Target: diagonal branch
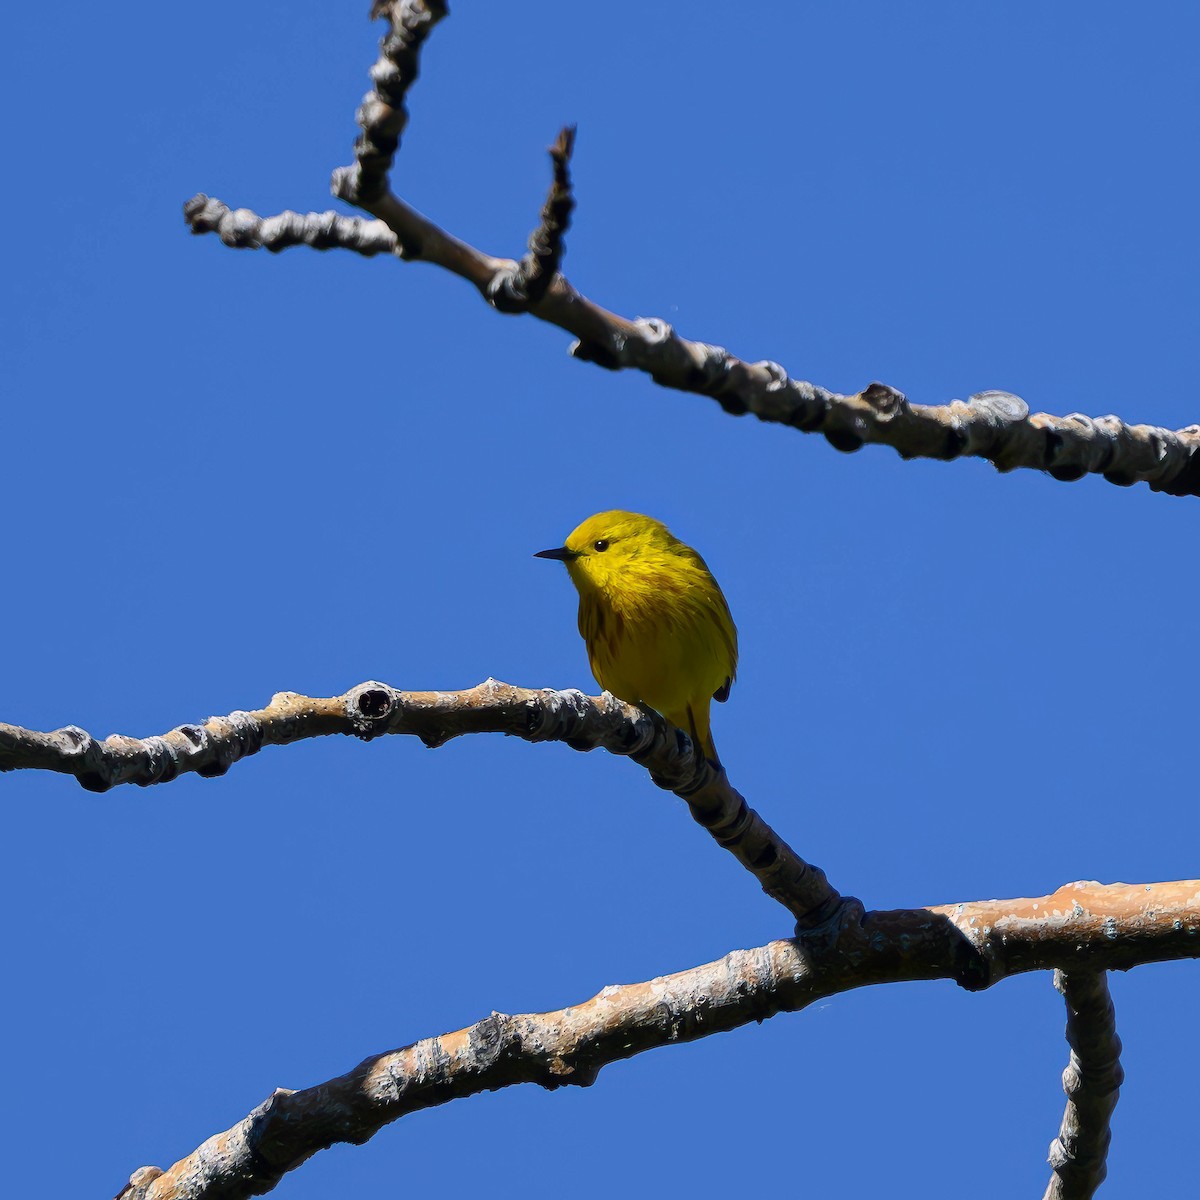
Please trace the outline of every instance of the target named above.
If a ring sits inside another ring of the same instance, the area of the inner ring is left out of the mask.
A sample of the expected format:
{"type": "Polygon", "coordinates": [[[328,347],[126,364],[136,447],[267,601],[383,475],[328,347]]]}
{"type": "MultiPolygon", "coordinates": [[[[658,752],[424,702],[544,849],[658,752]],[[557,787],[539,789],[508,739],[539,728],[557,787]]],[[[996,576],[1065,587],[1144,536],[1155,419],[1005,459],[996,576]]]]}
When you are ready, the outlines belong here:
{"type": "MultiPolygon", "coordinates": [[[[905,458],[981,457],[1003,471],[1021,468],[1042,469],[1061,481],[1074,481],[1091,472],[1123,487],[1139,482],[1172,495],[1200,495],[1200,424],[1177,430],[1125,422],[1114,416],[1031,414],[1025,401],[1006,392],[988,391],[942,405],[916,405],[895,389],[878,382],[848,396],[792,377],[776,361],[745,362],[719,346],[682,338],[665,320],[623,318],[586,298],[556,271],[571,197],[565,169],[570,146],[561,140],[553,150],[556,178],[529,256],[520,262],[491,256],[449,234],[391,192],[387,178],[407,118],[406,95],[417,76],[420,48],[447,8],[440,0],[380,0],[371,11],[391,24],[371,73],[375,86],[356,113],[361,130],[354,164],[334,171],[333,194],[382,220],[394,232],[401,258],[427,261],[470,281],[493,306],[502,311],[526,311],[574,335],[573,355],[609,368],[642,370],[662,386],[713,397],[725,411],[824,435],[833,447],[850,453],[868,443],[889,444],[905,458]]],[[[251,226],[260,218],[238,209],[237,218],[251,226]]],[[[195,233],[213,229],[188,217],[195,233]]],[[[221,228],[226,244],[255,245],[254,241],[231,240],[221,228]]],[[[188,206],[204,205],[200,196],[188,206]]]]}
{"type": "Polygon", "coordinates": [[[314,698],[286,692],[277,694],[266,708],[249,712],[239,711],[142,739],[113,735],[101,742],[74,725],[47,734],[0,722],[0,770],[39,769],[74,775],[85,789],[101,792],[119,784],[152,785],[192,772],[208,778],[224,774],[234,762],[269,745],[286,745],[312,737],[336,734],[353,735],[366,740],[386,734],[416,735],[430,748],[467,733],[500,732],[532,741],[561,741],[579,750],[603,749],[630,757],[648,770],[655,784],[687,800],[694,819],[759,880],[765,892],[786,907],[803,927],[819,926],[834,915],[843,901],[820,869],[802,860],[703,756],[695,754],[688,738],[653,711],[632,706],[606,693],[593,698],[576,691],[532,690],[490,680],[460,692],[403,692],[378,682],[361,683],[340,697],[314,698]]]}
{"type": "Polygon", "coordinates": [[[575,203],[571,188],[569,165],[575,138],[575,127],[565,127],[549,150],[553,168],[553,180],[537,227],[530,236],[527,254],[510,270],[498,272],[488,285],[487,299],[498,311],[509,313],[525,312],[542,299],[556,276],[565,247],[563,241],[575,203]]]}
{"type": "Polygon", "coordinates": [[[975,990],[1010,974],[1056,967],[1088,971],[1200,955],[1200,880],[1148,885],[1076,883],[1045,897],[860,914],[844,908],[842,922],[817,934],[732,953],[716,962],[638,984],[606,988],[587,1002],[553,1012],[513,1016],[497,1012],[470,1027],[368,1059],[344,1076],[297,1092],[280,1088],[250,1115],[165,1171],[143,1166],[131,1178],[123,1200],[236,1200],[265,1192],[313,1154],[338,1142],[361,1143],[404,1115],[466,1096],[520,1083],[536,1083],[546,1088],[592,1084],[603,1066],[657,1047],[694,1040],[804,1007],[820,999],[858,986],[947,977],[975,990]]]}
{"type": "Polygon", "coordinates": [[[1066,1037],[1071,1049],[1069,1063],[1063,1074],[1063,1086],[1068,1098],[1058,1137],[1050,1144],[1049,1156],[1053,1174],[1043,1200],[1090,1200],[1107,1175],[1106,1159],[1111,1138],[1110,1121],[1125,1074],[1120,1064],[1121,1045],[1105,972],[1090,970],[1054,971],[1054,985],[1063,995],[1067,1009],[1066,1037]]]}

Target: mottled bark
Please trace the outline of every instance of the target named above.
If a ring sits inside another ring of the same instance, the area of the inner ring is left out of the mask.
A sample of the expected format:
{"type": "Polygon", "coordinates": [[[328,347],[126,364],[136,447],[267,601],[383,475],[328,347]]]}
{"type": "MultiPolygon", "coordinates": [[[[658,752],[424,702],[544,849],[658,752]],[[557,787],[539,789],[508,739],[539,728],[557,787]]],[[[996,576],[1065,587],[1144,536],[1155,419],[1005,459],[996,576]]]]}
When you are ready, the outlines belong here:
{"type": "Polygon", "coordinates": [[[364,97],[355,116],[361,130],[355,144],[355,164],[345,170],[344,188],[352,202],[361,206],[384,193],[400,139],[408,120],[406,100],[408,90],[419,75],[419,51],[433,28],[447,13],[447,5],[441,0],[376,0],[371,9],[371,19],[385,18],[389,28],[380,43],[380,55],[370,72],[374,87],[364,97]]]}
{"type": "Polygon", "coordinates": [[[366,740],[386,734],[416,735],[430,748],[467,733],[498,732],[532,741],[561,741],[579,750],[605,749],[632,759],[647,769],[655,783],[686,800],[695,820],[759,880],[765,892],[788,908],[802,928],[821,924],[835,913],[842,899],[820,869],[802,860],[732,787],[726,774],[694,751],[689,739],[655,712],[628,704],[606,693],[594,698],[577,691],[532,690],[490,681],[460,692],[403,692],[378,682],[363,683],[339,697],[317,698],[279,692],[264,709],[229,714],[142,739],[113,734],[102,742],[74,726],[46,733],[0,723],[0,770],[41,769],[74,775],[85,788],[99,793],[119,784],[152,785],[192,772],[208,777],[223,775],[233,763],[267,745],[283,745],[322,735],[349,734],[366,740]]]}
{"type": "Polygon", "coordinates": [[[1051,1144],[1048,1154],[1053,1173],[1043,1200],[1090,1200],[1107,1175],[1106,1161],[1111,1138],[1110,1121],[1125,1074],[1120,1064],[1121,1042],[1116,1031],[1115,1015],[1104,971],[1087,970],[1055,971],[1054,983],[1067,1004],[1066,1037],[1070,1047],[1069,1063],[1063,1074],[1063,1086],[1068,1098],[1059,1134],[1051,1144]]]}
{"type": "MultiPolygon", "coordinates": [[[[890,445],[906,458],[982,457],[1004,472],[1019,467],[1045,470],[1058,480],[1073,481],[1093,472],[1120,486],[1146,481],[1152,489],[1176,495],[1200,495],[1200,424],[1174,431],[1152,425],[1128,425],[1116,416],[1030,414],[1026,402],[1006,392],[986,391],[942,405],[914,405],[898,390],[877,382],[850,396],[793,378],[775,361],[747,363],[720,346],[684,339],[662,319],[626,319],[588,300],[558,272],[562,235],[573,202],[565,169],[571,148],[566,132],[551,150],[556,175],[539,226],[522,261],[488,255],[446,232],[391,192],[388,178],[407,118],[406,93],[417,77],[420,48],[435,24],[446,15],[446,4],[429,0],[375,4],[373,15],[387,18],[390,27],[371,72],[374,85],[356,114],[361,131],[355,146],[355,163],[333,172],[332,192],[386,224],[401,258],[426,260],[468,280],[500,312],[526,311],[574,335],[573,355],[611,369],[643,370],[662,386],[712,397],[727,411],[822,434],[836,449],[853,452],[869,442],[890,445]]],[[[247,209],[231,210],[201,194],[185,204],[185,216],[195,233],[217,231],[228,246],[277,248],[302,242],[320,247],[339,246],[374,254],[384,243],[373,222],[313,238],[298,236],[305,228],[325,230],[317,214],[262,218],[247,209]]]]}
{"type": "Polygon", "coordinates": [[[288,211],[265,219],[246,209],[230,210],[227,205],[199,194],[184,206],[185,218],[195,234],[215,232],[228,247],[253,249],[264,248],[274,253],[298,244],[321,250],[336,248],[349,249],[368,257],[381,253],[396,253],[398,249],[397,237],[384,222],[340,215],[331,211],[305,214],[288,211]]]}
{"type": "Polygon", "coordinates": [[[229,1200],[263,1193],[316,1152],[338,1142],[362,1143],[385,1125],[409,1113],[462,1097],[519,1083],[536,1083],[547,1088],[591,1084],[605,1065],[657,1047],[691,1041],[806,1006],[822,998],[864,985],[947,977],[974,991],[1018,972],[1056,968],[1093,973],[1169,958],[1200,956],[1200,880],[1143,885],[1075,883],[1045,897],[866,913],[853,903],[843,906],[839,920],[818,932],[730,954],[716,962],[642,983],[606,988],[589,1001],[550,1013],[517,1015],[495,1013],[472,1026],[368,1059],[343,1076],[300,1091],[279,1089],[241,1122],[211,1139],[163,1173],[152,1167],[133,1173],[126,1200],[229,1200]]]}

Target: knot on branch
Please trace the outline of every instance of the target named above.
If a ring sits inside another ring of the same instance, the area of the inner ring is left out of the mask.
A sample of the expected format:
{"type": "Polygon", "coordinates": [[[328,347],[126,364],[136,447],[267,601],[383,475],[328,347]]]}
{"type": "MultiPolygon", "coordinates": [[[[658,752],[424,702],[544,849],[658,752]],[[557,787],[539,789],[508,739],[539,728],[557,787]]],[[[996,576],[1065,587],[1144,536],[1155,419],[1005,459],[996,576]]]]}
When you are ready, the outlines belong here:
{"type": "MultiPolygon", "coordinates": [[[[387,685],[376,681],[369,681],[355,687],[346,696],[346,710],[355,736],[367,741],[387,733],[390,722],[400,700],[400,693],[387,685]]],[[[428,746],[431,742],[424,734],[418,734],[428,746]]]]}
{"type": "Polygon", "coordinates": [[[77,726],[68,726],[52,732],[51,737],[58,745],[64,759],[82,764],[73,771],[83,787],[89,791],[106,792],[112,785],[103,747],[91,734],[77,726]]]}
{"type": "Polygon", "coordinates": [[[569,348],[569,354],[580,361],[589,362],[608,370],[619,370],[624,366],[623,357],[626,344],[624,336],[614,328],[605,343],[594,340],[585,340],[581,338],[573,343],[569,348]]]}
{"type": "Polygon", "coordinates": [[[660,318],[637,318],[634,323],[647,347],[652,348],[659,347],[669,342],[675,333],[673,326],[668,322],[660,318]]]}
{"type": "Polygon", "coordinates": [[[999,427],[1015,424],[1027,420],[1030,411],[1028,404],[1019,396],[1002,390],[991,389],[970,395],[967,403],[975,413],[994,426],[999,427]]]}
{"type": "MultiPolygon", "coordinates": [[[[680,337],[670,323],[660,318],[639,318],[632,322],[633,330],[627,344],[628,355],[625,364],[647,371],[655,382],[663,386],[713,395],[718,401],[731,390],[728,378],[734,367],[732,357],[725,351],[707,344],[688,341],[680,337]]],[[[734,407],[742,402],[735,389],[734,407]]],[[[738,361],[742,376],[746,373],[745,364],[738,361]]]]}
{"type": "MultiPolygon", "coordinates": [[[[1052,419],[1043,425],[1044,449],[1044,468],[1054,479],[1065,482],[1074,482],[1084,477],[1088,472],[1088,466],[1079,460],[1079,444],[1102,443],[1095,421],[1084,413],[1072,413],[1061,419],[1052,419]]],[[[1096,466],[1106,465],[1111,457],[1111,451],[1106,446],[1102,460],[1097,462],[1096,466]]]]}
{"type": "MultiPolygon", "coordinates": [[[[878,382],[873,382],[856,397],[869,411],[871,421],[877,426],[886,424],[908,411],[908,402],[904,394],[889,386],[878,382]]],[[[841,422],[828,424],[823,429],[826,440],[836,449],[845,453],[853,453],[860,449],[867,440],[868,424],[862,413],[850,409],[840,414],[841,422]]]]}
{"type": "Polygon", "coordinates": [[[470,1056],[480,1070],[485,1071],[513,1061],[521,1055],[523,1047],[519,1026],[511,1015],[494,1011],[491,1015],[472,1026],[469,1031],[470,1056]]]}
{"type": "Polygon", "coordinates": [[[183,204],[183,211],[185,221],[194,234],[199,234],[216,231],[222,217],[231,211],[222,202],[203,193],[199,193],[183,204]]]}
{"type": "MultiPolygon", "coordinates": [[[[1036,435],[1029,424],[1029,405],[1020,397],[1003,390],[991,389],[970,395],[965,404],[954,403],[951,408],[962,413],[962,425],[956,425],[966,437],[966,444],[961,450],[970,453],[986,453],[998,471],[1007,472],[1022,464],[1029,454],[1031,448],[1037,453],[1036,435]]],[[[1048,431],[1043,431],[1042,459],[1045,464],[1054,453],[1053,438],[1047,436],[1048,431]]]]}
{"type": "Polygon", "coordinates": [[[223,717],[210,719],[209,724],[217,724],[226,727],[219,730],[217,736],[210,736],[208,746],[211,758],[197,768],[197,773],[206,778],[214,778],[224,775],[234,763],[243,757],[256,753],[260,750],[263,742],[263,727],[256,717],[244,711],[235,711],[223,717]]]}
{"type": "Polygon", "coordinates": [[[901,391],[875,380],[860,394],[863,401],[870,405],[879,421],[889,421],[908,410],[907,397],[901,391]]]}
{"type": "Polygon", "coordinates": [[[232,248],[247,249],[259,249],[263,244],[261,235],[263,218],[251,210],[243,208],[232,210],[220,200],[200,193],[185,203],[183,211],[186,222],[194,235],[215,232],[224,244],[232,248]]]}
{"type": "Polygon", "coordinates": [[[143,752],[145,756],[145,765],[136,782],[141,786],[148,786],[155,783],[172,781],[180,773],[181,765],[179,750],[162,736],[152,735],[142,739],[143,752]]]}
{"type": "Polygon", "coordinates": [[[746,394],[753,395],[755,400],[754,410],[761,420],[785,420],[793,408],[789,394],[791,381],[785,368],[774,360],[760,360],[749,367],[720,347],[705,343],[702,348],[709,363],[718,356],[722,376],[721,385],[709,391],[725,411],[733,415],[743,415],[752,410],[746,394]],[[766,375],[766,383],[761,382],[760,377],[766,375]]]}

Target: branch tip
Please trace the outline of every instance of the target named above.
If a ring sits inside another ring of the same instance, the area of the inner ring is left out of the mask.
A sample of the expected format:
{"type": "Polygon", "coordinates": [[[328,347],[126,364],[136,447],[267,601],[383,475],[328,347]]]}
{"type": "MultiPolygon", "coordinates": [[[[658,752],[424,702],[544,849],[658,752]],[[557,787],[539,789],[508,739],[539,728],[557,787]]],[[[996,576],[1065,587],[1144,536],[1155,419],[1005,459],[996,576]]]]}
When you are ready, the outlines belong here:
{"type": "MultiPolygon", "coordinates": [[[[576,124],[569,124],[562,127],[555,141],[548,147],[548,151],[553,161],[557,179],[557,173],[566,171],[574,150],[577,128],[576,124]]],[[[569,186],[569,180],[564,177],[564,186],[569,186]]]]}
{"type": "Polygon", "coordinates": [[[381,253],[397,254],[400,248],[396,236],[384,222],[330,212],[302,214],[288,210],[265,219],[249,209],[232,210],[221,201],[199,193],[183,205],[184,218],[193,234],[216,233],[225,245],[239,249],[266,249],[275,254],[289,247],[302,244],[318,250],[347,249],[368,257],[381,253]]]}
{"type": "Polygon", "coordinates": [[[419,55],[425,41],[436,24],[449,14],[444,0],[375,0],[371,10],[371,19],[386,18],[390,27],[380,41],[380,55],[370,72],[374,88],[365,95],[355,117],[361,129],[354,146],[355,162],[340,179],[336,172],[334,179],[335,194],[358,206],[369,207],[387,194],[389,173],[409,116],[406,103],[408,90],[419,76],[419,55]]]}
{"type": "Polygon", "coordinates": [[[565,249],[564,239],[575,205],[568,165],[574,148],[576,126],[570,125],[561,129],[556,140],[548,149],[552,161],[553,177],[538,225],[530,235],[527,252],[518,263],[506,263],[498,268],[485,289],[485,298],[499,311],[512,314],[528,311],[541,302],[557,275],[565,249]]]}

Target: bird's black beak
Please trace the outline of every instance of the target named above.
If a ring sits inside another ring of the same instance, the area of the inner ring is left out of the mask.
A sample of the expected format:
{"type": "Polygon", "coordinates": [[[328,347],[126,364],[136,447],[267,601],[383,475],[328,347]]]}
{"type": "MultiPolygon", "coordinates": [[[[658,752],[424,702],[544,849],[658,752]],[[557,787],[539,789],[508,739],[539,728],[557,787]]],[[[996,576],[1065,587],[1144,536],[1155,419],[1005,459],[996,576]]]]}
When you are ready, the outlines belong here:
{"type": "Polygon", "coordinates": [[[566,547],[548,549],[535,553],[533,557],[556,560],[566,562],[572,561],[581,555],[578,551],[571,550],[566,547]]]}

